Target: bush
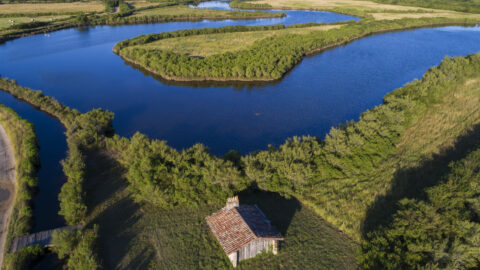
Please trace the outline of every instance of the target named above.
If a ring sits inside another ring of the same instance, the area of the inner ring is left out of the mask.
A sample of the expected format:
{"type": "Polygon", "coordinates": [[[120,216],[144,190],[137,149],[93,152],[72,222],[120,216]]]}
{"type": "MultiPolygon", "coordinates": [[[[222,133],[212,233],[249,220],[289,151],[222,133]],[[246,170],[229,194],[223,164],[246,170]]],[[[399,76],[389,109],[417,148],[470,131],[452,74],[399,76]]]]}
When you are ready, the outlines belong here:
{"type": "Polygon", "coordinates": [[[480,265],[480,224],[478,218],[480,211],[480,149],[478,149],[462,160],[451,164],[451,172],[441,184],[426,190],[427,197],[425,200],[407,199],[400,201],[400,209],[395,213],[391,224],[370,234],[362,244],[362,255],[360,261],[362,268],[371,269],[478,269],[480,265]]]}

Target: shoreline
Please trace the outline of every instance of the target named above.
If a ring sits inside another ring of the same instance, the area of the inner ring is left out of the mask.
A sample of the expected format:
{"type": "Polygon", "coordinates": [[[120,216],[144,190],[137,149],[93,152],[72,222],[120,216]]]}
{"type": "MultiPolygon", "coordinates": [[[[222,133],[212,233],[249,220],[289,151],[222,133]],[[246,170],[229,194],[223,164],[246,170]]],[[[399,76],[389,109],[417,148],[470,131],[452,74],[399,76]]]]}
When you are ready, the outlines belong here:
{"type": "Polygon", "coordinates": [[[13,209],[15,194],[16,196],[16,182],[15,159],[10,141],[4,128],[0,124],[0,186],[2,190],[5,189],[9,191],[8,198],[0,203],[0,267],[2,266],[7,234],[8,234],[8,225],[10,220],[10,216],[13,209]]]}

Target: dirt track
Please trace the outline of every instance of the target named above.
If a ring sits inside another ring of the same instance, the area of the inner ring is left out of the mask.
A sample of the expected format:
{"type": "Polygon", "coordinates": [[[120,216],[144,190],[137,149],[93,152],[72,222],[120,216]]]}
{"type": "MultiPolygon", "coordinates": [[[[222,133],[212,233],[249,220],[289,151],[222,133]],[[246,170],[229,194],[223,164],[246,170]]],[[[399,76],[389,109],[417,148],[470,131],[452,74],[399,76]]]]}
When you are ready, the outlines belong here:
{"type": "Polygon", "coordinates": [[[3,261],[4,248],[9,217],[11,213],[14,200],[15,188],[15,180],[16,176],[15,171],[15,161],[14,156],[10,142],[4,129],[0,124],[0,267],[3,261]]]}

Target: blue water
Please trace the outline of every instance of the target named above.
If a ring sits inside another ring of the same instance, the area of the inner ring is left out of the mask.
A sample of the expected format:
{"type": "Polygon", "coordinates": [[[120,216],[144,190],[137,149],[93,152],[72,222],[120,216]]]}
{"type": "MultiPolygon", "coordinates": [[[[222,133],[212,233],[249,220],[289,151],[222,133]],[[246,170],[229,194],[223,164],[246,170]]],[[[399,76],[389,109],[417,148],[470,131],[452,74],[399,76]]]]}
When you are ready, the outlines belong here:
{"type": "MultiPolygon", "coordinates": [[[[279,10],[274,9],[270,10],[262,10],[262,12],[275,13],[285,13],[287,17],[281,18],[275,18],[271,19],[257,20],[258,21],[264,21],[260,24],[268,25],[275,24],[281,24],[288,25],[305,23],[309,22],[318,23],[329,23],[341,21],[346,21],[353,20],[357,21],[361,18],[336,13],[321,11],[297,10],[279,10]]],[[[209,1],[207,2],[203,2],[195,6],[194,5],[190,5],[191,8],[199,8],[208,9],[223,10],[244,11],[248,11],[255,12],[255,10],[248,10],[234,9],[230,8],[228,1],[209,1]]],[[[242,25],[248,25],[243,23],[242,23],[242,25]]],[[[255,23],[254,25],[259,25],[255,23]]]]}
{"type": "Polygon", "coordinates": [[[37,136],[40,146],[39,156],[40,154],[41,169],[38,175],[40,191],[36,196],[35,201],[34,213],[35,221],[34,232],[51,229],[54,226],[64,224],[63,218],[58,215],[59,208],[57,196],[60,190],[60,185],[65,181],[64,178],[61,165],[59,161],[65,158],[66,154],[66,138],[64,135],[65,128],[57,120],[35,109],[31,106],[12,97],[12,96],[0,90],[0,102],[13,109],[21,116],[34,123],[37,136]]]}
{"type": "MultiPolygon", "coordinates": [[[[323,137],[330,128],[346,121],[358,119],[360,113],[380,103],[385,94],[415,78],[420,78],[427,69],[438,64],[446,55],[455,56],[466,55],[480,50],[480,27],[449,27],[422,29],[384,34],[368,37],[305,59],[279,82],[264,84],[182,84],[161,81],[130,66],[111,51],[116,42],[142,34],[192,28],[310,22],[310,13],[329,21],[344,20],[353,17],[331,13],[302,11],[305,21],[295,17],[298,12],[286,11],[292,16],[280,19],[266,19],[246,21],[220,21],[180,22],[144,25],[114,26],[105,26],[82,29],[68,29],[44,35],[31,36],[8,42],[0,47],[0,74],[17,80],[20,85],[42,90],[47,95],[53,96],[63,103],[84,112],[99,107],[115,112],[114,125],[117,133],[123,136],[130,136],[137,131],[147,134],[152,138],[167,140],[170,145],[179,150],[200,142],[208,146],[213,154],[222,155],[232,148],[245,153],[265,149],[269,144],[278,145],[294,135],[311,135],[323,137]]],[[[39,179],[40,193],[36,200],[37,229],[51,228],[58,225],[56,214],[58,206],[55,201],[63,181],[58,161],[65,156],[66,150],[61,128],[56,121],[48,117],[39,118],[34,110],[22,110],[26,105],[12,101],[8,95],[1,94],[0,101],[17,110],[21,116],[35,123],[42,151],[41,156],[43,167],[39,179]],[[41,218],[51,215],[49,219],[41,218]]]]}

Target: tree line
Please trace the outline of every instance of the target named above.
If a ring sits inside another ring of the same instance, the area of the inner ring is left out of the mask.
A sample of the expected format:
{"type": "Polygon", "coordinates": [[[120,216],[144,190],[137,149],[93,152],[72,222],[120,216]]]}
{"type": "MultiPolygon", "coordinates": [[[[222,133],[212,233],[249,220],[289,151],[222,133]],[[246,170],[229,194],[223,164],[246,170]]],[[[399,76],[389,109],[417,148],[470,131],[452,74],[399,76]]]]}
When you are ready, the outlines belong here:
{"type": "Polygon", "coordinates": [[[262,10],[272,9],[272,7],[271,5],[266,3],[262,3],[258,4],[259,3],[254,3],[246,2],[238,0],[235,0],[231,2],[230,1],[229,5],[231,8],[242,9],[264,9],[262,10]]]}
{"type": "MultiPolygon", "coordinates": [[[[46,96],[39,90],[34,90],[20,86],[13,80],[6,78],[0,78],[0,89],[9,93],[17,98],[26,102],[34,106],[38,109],[51,115],[59,120],[66,127],[66,132],[68,151],[67,156],[62,162],[63,171],[67,179],[59,194],[60,208],[59,214],[65,218],[67,224],[72,225],[82,223],[85,219],[87,208],[85,200],[85,194],[84,187],[86,167],[85,162],[85,151],[99,147],[104,143],[104,137],[113,134],[113,127],[112,125],[113,113],[98,108],[83,114],[76,110],[59,103],[56,99],[46,96]]],[[[18,265],[23,265],[29,257],[20,255],[25,253],[41,255],[36,247],[31,247],[14,254],[14,256],[20,260],[11,269],[18,269],[18,265]]],[[[96,254],[92,249],[89,253],[83,252],[74,256],[86,256],[84,260],[90,260],[89,254],[96,254]]],[[[71,264],[78,267],[73,269],[95,269],[99,267],[99,262],[95,259],[96,263],[96,267],[90,268],[81,268],[83,264],[71,264]]],[[[90,229],[84,229],[81,233],[87,235],[91,234],[90,229]]],[[[87,247],[94,247],[94,245],[87,245],[87,247]]]]}

